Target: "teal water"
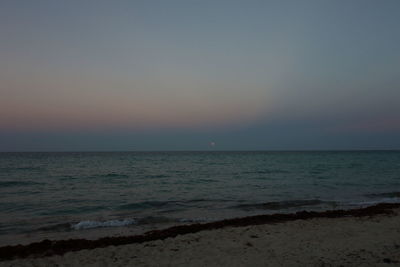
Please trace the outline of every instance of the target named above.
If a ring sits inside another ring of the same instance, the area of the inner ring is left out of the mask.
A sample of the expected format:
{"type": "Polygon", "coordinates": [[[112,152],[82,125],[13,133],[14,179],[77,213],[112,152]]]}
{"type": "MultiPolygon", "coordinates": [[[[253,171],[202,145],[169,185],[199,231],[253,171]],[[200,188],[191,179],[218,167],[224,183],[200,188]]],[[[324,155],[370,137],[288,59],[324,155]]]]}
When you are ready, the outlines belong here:
{"type": "Polygon", "coordinates": [[[356,207],[376,204],[380,202],[398,202],[400,198],[400,151],[378,151],[344,152],[152,152],[78,153],[0,153],[0,237],[23,235],[29,236],[62,233],[85,234],[86,229],[109,229],[117,227],[125,227],[131,229],[158,228],[173,224],[214,220],[248,215],[306,210],[319,210],[356,207]]]}

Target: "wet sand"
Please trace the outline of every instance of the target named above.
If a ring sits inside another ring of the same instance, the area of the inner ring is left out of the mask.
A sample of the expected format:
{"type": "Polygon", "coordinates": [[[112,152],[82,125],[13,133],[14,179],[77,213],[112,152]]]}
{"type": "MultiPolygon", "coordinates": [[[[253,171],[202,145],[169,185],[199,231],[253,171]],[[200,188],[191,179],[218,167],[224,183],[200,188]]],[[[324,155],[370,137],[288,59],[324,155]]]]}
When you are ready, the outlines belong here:
{"type": "Polygon", "coordinates": [[[400,266],[400,204],[381,204],[368,208],[345,211],[307,212],[285,215],[267,215],[242,218],[211,223],[175,227],[138,236],[100,239],[96,241],[80,240],[58,241],[45,241],[27,246],[0,247],[0,266],[145,266],[400,266]]]}

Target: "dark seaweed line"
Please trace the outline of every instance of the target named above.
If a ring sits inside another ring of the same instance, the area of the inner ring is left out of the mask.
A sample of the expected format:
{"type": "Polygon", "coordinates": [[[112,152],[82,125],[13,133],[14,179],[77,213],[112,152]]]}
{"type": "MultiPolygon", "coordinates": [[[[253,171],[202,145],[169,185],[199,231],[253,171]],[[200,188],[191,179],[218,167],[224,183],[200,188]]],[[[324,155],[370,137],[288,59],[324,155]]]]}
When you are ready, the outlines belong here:
{"type": "Polygon", "coordinates": [[[175,237],[181,235],[198,232],[206,230],[218,229],[226,227],[239,227],[265,224],[280,223],[297,220],[306,220],[316,218],[338,218],[351,216],[356,217],[360,217],[371,216],[381,214],[393,214],[393,208],[400,208],[400,203],[383,203],[369,207],[346,210],[332,210],[321,212],[313,212],[303,211],[291,214],[283,214],[261,215],[230,219],[215,222],[176,226],[162,230],[157,230],[148,232],[142,235],[114,237],[106,237],[95,240],[78,239],[60,240],[55,241],[45,240],[27,245],[20,245],[0,247],[0,261],[22,258],[32,257],[32,258],[56,255],[61,255],[67,252],[89,249],[101,248],[113,245],[114,246],[145,242],[175,237]]]}

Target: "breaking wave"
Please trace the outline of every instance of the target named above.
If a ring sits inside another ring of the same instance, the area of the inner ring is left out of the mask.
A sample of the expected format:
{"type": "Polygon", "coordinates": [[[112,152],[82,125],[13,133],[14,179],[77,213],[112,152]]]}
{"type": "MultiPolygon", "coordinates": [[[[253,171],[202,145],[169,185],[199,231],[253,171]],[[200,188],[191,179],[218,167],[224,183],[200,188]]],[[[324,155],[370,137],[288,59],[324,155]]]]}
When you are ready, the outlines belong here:
{"type": "Polygon", "coordinates": [[[71,228],[75,230],[79,230],[96,228],[105,227],[118,227],[130,225],[138,223],[135,221],[137,220],[129,219],[125,219],[123,220],[119,220],[99,221],[82,221],[76,224],[71,225],[71,228]]]}
{"type": "Polygon", "coordinates": [[[295,208],[309,206],[314,206],[326,204],[335,205],[336,203],[337,202],[329,201],[324,201],[316,199],[313,199],[309,200],[290,200],[284,201],[268,202],[264,203],[246,204],[242,204],[231,207],[233,208],[247,210],[261,209],[266,210],[278,210],[291,208],[295,208]]]}

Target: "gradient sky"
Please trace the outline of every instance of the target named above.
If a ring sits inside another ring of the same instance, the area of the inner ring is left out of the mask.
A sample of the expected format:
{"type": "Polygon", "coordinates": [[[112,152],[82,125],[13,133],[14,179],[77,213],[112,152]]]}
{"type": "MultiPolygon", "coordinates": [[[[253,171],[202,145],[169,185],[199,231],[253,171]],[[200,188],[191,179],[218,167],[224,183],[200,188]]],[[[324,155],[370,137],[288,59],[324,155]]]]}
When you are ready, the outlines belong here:
{"type": "Polygon", "coordinates": [[[299,1],[196,1],[192,0],[172,1],[114,1],[2,0],[0,4],[0,151],[139,150],[240,150],[357,149],[400,149],[400,0],[299,1]],[[215,146],[210,148],[209,142],[215,142],[215,146]]]}

